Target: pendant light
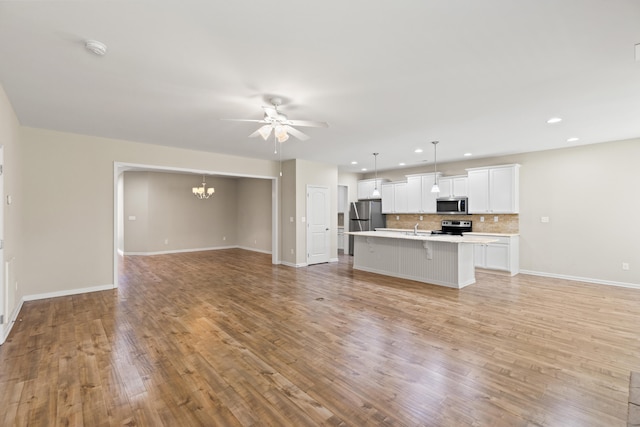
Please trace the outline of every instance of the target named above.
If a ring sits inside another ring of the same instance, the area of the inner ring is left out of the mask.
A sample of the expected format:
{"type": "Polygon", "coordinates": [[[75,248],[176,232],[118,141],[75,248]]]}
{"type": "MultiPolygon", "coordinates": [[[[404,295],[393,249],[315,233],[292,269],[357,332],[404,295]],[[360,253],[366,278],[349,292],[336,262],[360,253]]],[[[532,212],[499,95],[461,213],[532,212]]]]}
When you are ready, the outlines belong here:
{"type": "Polygon", "coordinates": [[[437,181],[437,152],[436,148],[439,141],[431,141],[434,146],[434,183],[431,190],[432,193],[439,193],[440,191],[437,181]]]}
{"type": "Polygon", "coordinates": [[[373,198],[374,197],[380,197],[381,195],[380,191],[378,190],[377,183],[377,157],[379,153],[373,153],[374,157],[374,168],[375,172],[374,189],[372,193],[373,198]]]}

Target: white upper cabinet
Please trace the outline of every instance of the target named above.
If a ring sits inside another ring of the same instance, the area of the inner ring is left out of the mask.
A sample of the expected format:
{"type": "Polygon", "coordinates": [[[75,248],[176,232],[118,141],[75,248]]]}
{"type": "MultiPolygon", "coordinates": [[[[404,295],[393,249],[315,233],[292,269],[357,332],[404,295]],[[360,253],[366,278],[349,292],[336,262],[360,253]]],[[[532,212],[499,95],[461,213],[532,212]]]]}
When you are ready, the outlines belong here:
{"type": "Polygon", "coordinates": [[[480,168],[467,169],[468,173],[468,183],[469,213],[519,213],[519,164],[513,165],[508,165],[480,168]]]}
{"type": "MultiPolygon", "coordinates": [[[[427,173],[429,174],[407,175],[407,213],[436,213],[436,199],[440,193],[432,193],[431,191],[434,181],[434,173],[427,173]]],[[[441,173],[437,173],[437,176],[440,177],[441,173]]]]}
{"type": "Polygon", "coordinates": [[[446,177],[441,177],[438,182],[439,184],[440,192],[438,197],[464,197],[468,196],[468,180],[467,176],[450,176],[446,177]]]}
{"type": "Polygon", "coordinates": [[[381,185],[382,203],[382,213],[408,213],[407,184],[406,182],[397,182],[393,183],[386,183],[381,185]]]}
{"type": "Polygon", "coordinates": [[[381,187],[383,183],[389,182],[389,179],[378,178],[376,183],[376,179],[370,179],[362,180],[358,181],[357,191],[358,199],[359,200],[380,199],[382,196],[374,197],[373,192],[377,185],[378,190],[381,191],[381,187]]]}

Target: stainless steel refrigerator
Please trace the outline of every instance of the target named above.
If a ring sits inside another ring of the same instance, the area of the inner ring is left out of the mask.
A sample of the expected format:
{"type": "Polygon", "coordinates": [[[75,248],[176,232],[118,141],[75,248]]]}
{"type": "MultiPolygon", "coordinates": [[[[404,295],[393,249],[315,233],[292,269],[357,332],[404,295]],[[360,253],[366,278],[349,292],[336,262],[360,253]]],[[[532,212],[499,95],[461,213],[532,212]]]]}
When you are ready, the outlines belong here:
{"type": "MultiPolygon", "coordinates": [[[[349,232],[366,231],[373,231],[377,228],[384,228],[386,225],[386,217],[382,213],[381,204],[381,200],[372,200],[368,201],[364,201],[352,202],[350,206],[350,215],[349,232]]],[[[349,235],[349,254],[354,255],[354,235],[349,235]]]]}

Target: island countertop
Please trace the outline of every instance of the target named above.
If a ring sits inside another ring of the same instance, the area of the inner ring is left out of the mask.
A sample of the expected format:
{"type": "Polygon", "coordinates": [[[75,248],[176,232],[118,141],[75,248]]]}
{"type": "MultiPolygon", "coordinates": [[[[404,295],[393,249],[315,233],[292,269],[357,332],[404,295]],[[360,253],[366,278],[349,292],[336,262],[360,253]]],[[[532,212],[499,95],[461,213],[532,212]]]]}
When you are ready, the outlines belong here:
{"type": "Polygon", "coordinates": [[[407,240],[432,241],[454,243],[460,243],[483,244],[492,243],[498,240],[486,237],[463,235],[462,236],[441,234],[431,235],[430,232],[420,231],[416,234],[408,230],[399,230],[387,229],[385,230],[354,232],[348,232],[347,234],[356,236],[382,238],[386,238],[407,240]]]}

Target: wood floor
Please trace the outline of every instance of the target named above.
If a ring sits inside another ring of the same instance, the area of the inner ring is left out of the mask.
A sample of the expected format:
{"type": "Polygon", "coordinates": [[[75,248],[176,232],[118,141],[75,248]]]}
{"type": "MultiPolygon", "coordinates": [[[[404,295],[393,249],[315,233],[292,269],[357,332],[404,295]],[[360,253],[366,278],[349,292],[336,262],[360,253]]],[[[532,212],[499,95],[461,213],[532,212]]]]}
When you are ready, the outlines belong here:
{"type": "Polygon", "coordinates": [[[25,303],[8,341],[0,347],[0,426],[304,426],[327,425],[352,426],[626,426],[630,371],[640,371],[640,291],[521,275],[515,277],[479,272],[477,284],[456,290],[351,270],[351,257],[341,255],[340,262],[297,269],[270,265],[271,256],[236,249],[171,255],[124,257],[119,289],[25,303]]]}

